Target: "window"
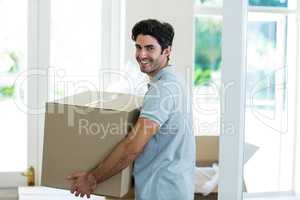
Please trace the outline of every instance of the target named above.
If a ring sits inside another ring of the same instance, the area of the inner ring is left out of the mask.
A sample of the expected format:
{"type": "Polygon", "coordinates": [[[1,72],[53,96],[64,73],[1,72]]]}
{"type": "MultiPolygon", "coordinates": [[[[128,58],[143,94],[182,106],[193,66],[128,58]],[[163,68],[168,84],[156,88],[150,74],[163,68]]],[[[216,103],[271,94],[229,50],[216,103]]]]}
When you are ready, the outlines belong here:
{"type": "Polygon", "coordinates": [[[196,36],[195,45],[195,54],[196,52],[195,61],[194,86],[194,130],[197,135],[216,135],[219,131],[219,95],[220,80],[221,71],[220,73],[221,61],[221,38],[222,20],[220,16],[211,16],[199,15],[195,17],[195,32],[196,36]]]}
{"type": "Polygon", "coordinates": [[[11,172],[24,170],[27,166],[27,117],[25,112],[16,106],[16,101],[26,102],[27,93],[26,80],[22,86],[16,83],[16,81],[21,74],[27,69],[27,1],[8,0],[4,0],[0,2],[0,29],[1,27],[0,36],[0,113],[1,128],[0,139],[0,155],[1,159],[0,172],[11,172]]]}
{"type": "Polygon", "coordinates": [[[116,0],[108,1],[88,0],[90,1],[55,0],[51,1],[50,34],[50,59],[49,80],[49,100],[57,99],[84,91],[88,90],[92,91],[105,90],[110,86],[114,79],[118,79],[118,73],[114,74],[114,70],[119,71],[121,61],[124,61],[123,48],[123,32],[124,8],[124,2],[116,0]]]}
{"type": "Polygon", "coordinates": [[[101,66],[101,41],[102,31],[101,33],[102,6],[101,1],[94,0],[86,1],[81,1],[59,0],[61,1],[55,0],[51,1],[50,38],[50,63],[49,76],[50,85],[49,98],[52,100],[72,95],[81,91],[88,90],[95,91],[98,87],[98,72],[101,66]]]}
{"type": "Polygon", "coordinates": [[[291,97],[288,92],[288,88],[287,78],[291,76],[290,72],[295,71],[295,58],[287,58],[287,52],[296,50],[287,39],[287,33],[294,29],[295,25],[295,19],[293,15],[278,14],[272,13],[257,13],[253,12],[248,14],[248,47],[247,52],[248,56],[247,77],[247,98],[245,140],[258,146],[259,150],[256,155],[245,167],[245,175],[252,183],[247,184],[250,191],[258,192],[290,191],[292,187],[293,176],[291,172],[293,171],[293,142],[294,133],[293,125],[288,123],[287,119],[293,119],[293,110],[288,110],[295,106],[287,102],[291,97]],[[257,183],[258,177],[265,177],[257,183]]]}
{"type": "MultiPolygon", "coordinates": [[[[257,146],[258,150],[244,168],[244,177],[248,193],[285,192],[293,192],[294,171],[295,167],[293,163],[295,158],[294,141],[296,134],[294,127],[295,119],[294,120],[295,110],[294,94],[296,67],[296,32],[297,28],[296,9],[296,0],[249,0],[248,17],[247,57],[246,106],[245,141],[257,146]]],[[[220,135],[220,108],[220,97],[221,77],[220,70],[222,66],[221,49],[222,27],[222,0],[195,0],[194,20],[195,24],[195,59],[194,82],[194,117],[195,135],[220,135]]]]}

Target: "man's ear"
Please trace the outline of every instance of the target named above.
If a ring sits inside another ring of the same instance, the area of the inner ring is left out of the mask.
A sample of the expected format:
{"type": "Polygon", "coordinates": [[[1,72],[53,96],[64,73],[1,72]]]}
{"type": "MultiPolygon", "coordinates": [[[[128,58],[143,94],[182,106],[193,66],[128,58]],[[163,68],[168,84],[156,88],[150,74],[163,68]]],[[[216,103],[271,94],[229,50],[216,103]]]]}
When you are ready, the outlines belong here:
{"type": "Polygon", "coordinates": [[[168,47],[164,49],[163,53],[168,56],[170,56],[172,48],[171,50],[171,46],[168,46],[168,47]]]}

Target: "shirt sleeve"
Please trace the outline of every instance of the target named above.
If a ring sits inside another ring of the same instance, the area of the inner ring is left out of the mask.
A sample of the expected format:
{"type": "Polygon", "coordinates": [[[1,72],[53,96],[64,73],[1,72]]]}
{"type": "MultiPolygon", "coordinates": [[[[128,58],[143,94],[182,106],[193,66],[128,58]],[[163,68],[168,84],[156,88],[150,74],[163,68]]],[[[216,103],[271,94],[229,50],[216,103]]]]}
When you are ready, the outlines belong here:
{"type": "Polygon", "coordinates": [[[171,93],[167,87],[160,84],[152,84],[150,88],[146,94],[144,98],[144,101],[141,109],[140,116],[151,120],[157,122],[160,126],[161,127],[169,118],[174,106],[174,99],[171,93]]]}

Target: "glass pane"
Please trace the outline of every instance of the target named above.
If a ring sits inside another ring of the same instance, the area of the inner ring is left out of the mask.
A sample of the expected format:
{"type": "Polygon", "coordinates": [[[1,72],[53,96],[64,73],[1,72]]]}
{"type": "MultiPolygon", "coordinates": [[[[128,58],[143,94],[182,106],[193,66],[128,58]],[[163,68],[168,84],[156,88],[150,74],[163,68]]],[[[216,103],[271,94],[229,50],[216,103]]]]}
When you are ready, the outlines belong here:
{"type": "Polygon", "coordinates": [[[256,6],[265,6],[280,7],[287,7],[288,5],[288,0],[249,0],[249,5],[256,6]]]}
{"type": "Polygon", "coordinates": [[[194,127],[196,135],[218,135],[220,131],[219,129],[220,119],[220,105],[219,92],[221,77],[220,79],[221,74],[220,70],[221,64],[221,37],[222,21],[221,17],[214,17],[198,16],[195,20],[196,39],[195,50],[194,90],[194,127]]]}
{"type": "Polygon", "coordinates": [[[50,64],[51,68],[50,75],[50,99],[55,99],[74,94],[84,90],[97,90],[98,80],[97,74],[100,67],[101,53],[101,10],[101,1],[95,0],[86,1],[82,0],[75,1],[69,0],[53,0],[51,3],[51,21],[50,28],[51,32],[50,49],[50,64]]]}
{"type": "Polygon", "coordinates": [[[223,1],[224,0],[194,0],[196,4],[203,5],[201,6],[216,7],[222,7],[223,1]]]}
{"type": "Polygon", "coordinates": [[[287,70],[286,51],[287,42],[286,32],[288,27],[286,17],[274,14],[255,14],[249,14],[248,32],[247,57],[248,66],[247,67],[246,98],[245,141],[258,147],[258,151],[254,155],[247,163],[244,168],[244,174],[248,193],[288,191],[292,189],[292,181],[293,145],[290,141],[292,140],[294,134],[291,128],[287,129],[287,117],[293,113],[288,113],[287,106],[287,70]]]}
{"type": "Polygon", "coordinates": [[[26,80],[20,88],[18,84],[16,84],[21,73],[26,70],[27,58],[27,1],[11,0],[1,0],[0,3],[0,54],[0,119],[1,123],[0,144],[0,157],[1,159],[0,172],[19,171],[23,171],[27,166],[27,120],[26,111],[19,109],[16,104],[17,101],[26,102],[26,80]]]}

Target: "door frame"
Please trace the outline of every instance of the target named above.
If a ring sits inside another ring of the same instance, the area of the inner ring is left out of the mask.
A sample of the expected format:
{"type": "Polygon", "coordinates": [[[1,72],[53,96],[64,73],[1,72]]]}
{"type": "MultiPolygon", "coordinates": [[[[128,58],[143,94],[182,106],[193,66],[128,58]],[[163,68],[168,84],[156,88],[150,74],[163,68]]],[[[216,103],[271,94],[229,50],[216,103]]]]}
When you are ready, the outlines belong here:
{"type": "Polygon", "coordinates": [[[40,185],[40,178],[42,154],[43,137],[44,121],[45,103],[48,97],[48,73],[50,45],[49,46],[50,38],[49,39],[50,31],[50,0],[29,0],[28,14],[28,89],[28,107],[33,109],[29,111],[28,116],[28,167],[33,166],[36,174],[35,179],[36,185],[40,185]]]}
{"type": "Polygon", "coordinates": [[[220,175],[218,191],[219,195],[218,200],[224,200],[232,199],[235,200],[241,200],[243,197],[243,163],[244,141],[245,98],[246,84],[246,52],[247,28],[248,0],[223,0],[223,18],[222,41],[222,65],[221,74],[222,79],[221,98],[221,127],[219,153],[219,169],[220,175]]]}

